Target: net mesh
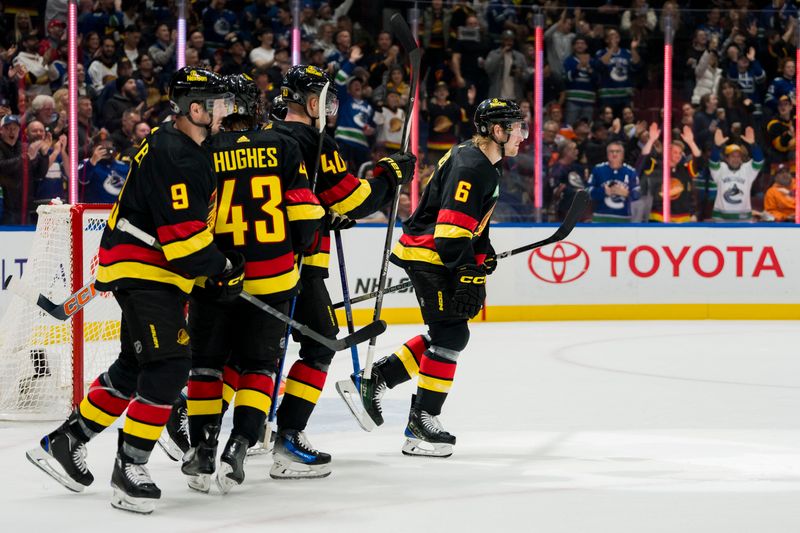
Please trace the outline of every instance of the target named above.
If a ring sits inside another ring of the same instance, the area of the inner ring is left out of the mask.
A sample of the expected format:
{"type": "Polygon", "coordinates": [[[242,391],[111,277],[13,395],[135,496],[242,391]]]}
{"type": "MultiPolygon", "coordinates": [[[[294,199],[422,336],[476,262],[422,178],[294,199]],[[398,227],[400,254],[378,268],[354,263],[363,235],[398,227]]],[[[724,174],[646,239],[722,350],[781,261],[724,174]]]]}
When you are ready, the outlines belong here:
{"type": "MultiPolygon", "coordinates": [[[[41,419],[56,419],[66,416],[72,407],[73,387],[82,387],[85,393],[88,382],[109,366],[117,355],[121,312],[111,293],[100,293],[84,308],[82,321],[84,346],[76,355],[76,361],[83,366],[83,383],[74,383],[73,362],[74,343],[72,322],[81,318],[73,317],[65,321],[58,321],[43,311],[27,298],[14,295],[0,323],[0,418],[32,420],[41,419]]],[[[36,231],[21,281],[27,292],[43,294],[54,303],[64,302],[73,292],[73,261],[81,261],[83,274],[80,286],[96,276],[98,248],[109,210],[61,206],[40,206],[36,231]],[[80,217],[82,230],[79,235],[73,235],[73,217],[80,217]],[[82,248],[82,257],[76,257],[74,251],[82,248]]]]}

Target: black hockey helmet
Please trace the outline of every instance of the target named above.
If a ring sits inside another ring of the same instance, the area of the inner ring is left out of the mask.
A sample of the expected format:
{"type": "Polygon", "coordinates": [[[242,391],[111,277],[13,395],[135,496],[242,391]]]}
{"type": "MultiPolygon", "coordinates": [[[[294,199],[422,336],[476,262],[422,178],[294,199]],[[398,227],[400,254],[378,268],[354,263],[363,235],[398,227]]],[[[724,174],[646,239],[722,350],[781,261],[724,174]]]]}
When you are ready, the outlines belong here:
{"type": "MultiPolygon", "coordinates": [[[[203,103],[207,110],[211,111],[214,100],[221,99],[231,100],[229,108],[233,108],[233,94],[229,92],[225,81],[218,75],[205,69],[193,67],[184,67],[173,74],[169,86],[169,98],[172,111],[180,116],[188,114],[191,104],[197,102],[203,103]]],[[[226,109],[228,105],[226,100],[226,109]]]]}
{"type": "Polygon", "coordinates": [[[281,96],[276,96],[272,101],[270,110],[269,115],[270,120],[277,121],[281,121],[285,120],[286,115],[288,111],[288,108],[285,102],[281,96]]]}
{"type": "Polygon", "coordinates": [[[326,115],[334,115],[338,109],[337,88],[330,78],[329,75],[314,65],[294,65],[288,70],[282,82],[281,91],[281,97],[285,103],[294,102],[306,108],[307,97],[310,93],[319,94],[326,83],[330,83],[327,95],[326,108],[326,115]]]}
{"type": "Polygon", "coordinates": [[[478,134],[482,136],[490,136],[492,125],[497,124],[501,125],[508,131],[513,123],[524,121],[524,117],[520,107],[515,101],[507,99],[490,98],[481,102],[475,111],[474,122],[478,134]]]}
{"type": "Polygon", "coordinates": [[[233,114],[242,115],[250,117],[259,122],[262,117],[262,107],[261,94],[254,80],[246,74],[241,73],[229,75],[224,77],[228,87],[228,91],[234,94],[234,105],[233,114]]]}

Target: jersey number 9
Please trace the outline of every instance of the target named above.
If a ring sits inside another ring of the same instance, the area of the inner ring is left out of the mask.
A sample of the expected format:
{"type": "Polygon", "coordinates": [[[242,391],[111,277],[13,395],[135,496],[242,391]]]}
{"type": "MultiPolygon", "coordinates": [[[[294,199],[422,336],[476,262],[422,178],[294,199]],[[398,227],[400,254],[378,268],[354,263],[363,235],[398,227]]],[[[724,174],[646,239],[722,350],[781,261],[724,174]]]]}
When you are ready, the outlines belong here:
{"type": "MultiPolygon", "coordinates": [[[[271,243],[284,241],[286,237],[286,226],[284,214],[280,207],[282,196],[280,179],[278,175],[252,176],[250,183],[250,195],[253,200],[267,199],[261,206],[261,210],[266,217],[252,221],[255,234],[256,241],[260,243],[271,243]]],[[[221,234],[232,233],[234,246],[244,246],[246,241],[246,234],[250,229],[249,222],[244,219],[243,207],[239,205],[232,205],[236,180],[231,179],[223,182],[215,234],[221,234]]]]}

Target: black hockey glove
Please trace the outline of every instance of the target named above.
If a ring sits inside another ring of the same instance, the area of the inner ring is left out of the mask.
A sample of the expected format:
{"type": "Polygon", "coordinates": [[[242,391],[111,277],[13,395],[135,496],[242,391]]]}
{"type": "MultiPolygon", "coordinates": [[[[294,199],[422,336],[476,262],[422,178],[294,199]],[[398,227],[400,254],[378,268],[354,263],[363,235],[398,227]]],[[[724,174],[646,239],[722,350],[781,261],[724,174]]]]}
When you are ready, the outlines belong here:
{"type": "Polygon", "coordinates": [[[234,251],[229,251],[224,253],[230,264],[230,268],[226,268],[221,274],[208,278],[205,283],[206,295],[209,298],[219,302],[230,302],[236,299],[241,293],[243,289],[244,281],[245,258],[240,252],[234,251]]]}
{"type": "Polygon", "coordinates": [[[456,312],[465,314],[470,318],[476,316],[482,307],[486,294],[485,286],[486,282],[486,274],[485,270],[482,266],[472,265],[464,265],[457,268],[455,273],[456,277],[456,286],[455,293],[453,297],[453,305],[456,312]]]}
{"type": "Polygon", "coordinates": [[[332,231],[343,230],[349,229],[356,225],[356,221],[345,216],[337,213],[333,211],[329,211],[329,226],[332,231]]]}
{"type": "Polygon", "coordinates": [[[486,255],[485,260],[484,258],[483,266],[485,270],[486,275],[490,275],[496,270],[497,266],[497,258],[496,254],[492,249],[486,255]]]}
{"type": "Polygon", "coordinates": [[[411,153],[403,153],[397,152],[381,159],[376,164],[373,173],[375,177],[385,176],[393,182],[395,186],[402,185],[411,182],[414,176],[416,163],[416,157],[411,153]]]}

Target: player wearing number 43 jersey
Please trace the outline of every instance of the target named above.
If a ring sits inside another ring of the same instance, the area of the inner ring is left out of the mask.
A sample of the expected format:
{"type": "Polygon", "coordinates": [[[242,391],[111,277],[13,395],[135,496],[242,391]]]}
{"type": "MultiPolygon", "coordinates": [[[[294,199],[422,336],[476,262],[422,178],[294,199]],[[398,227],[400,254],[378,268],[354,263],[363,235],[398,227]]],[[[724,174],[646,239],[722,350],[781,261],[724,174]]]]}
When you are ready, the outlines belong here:
{"type": "MultiPolygon", "coordinates": [[[[315,193],[329,216],[309,249],[303,255],[302,290],[296,302],[295,319],[331,338],[337,336],[338,328],[324,280],[328,275],[330,232],[334,224],[343,229],[352,225],[354,220],[372,213],[391,201],[397,185],[408,182],[413,176],[415,160],[412,154],[394,154],[378,163],[372,180],[359,179],[349,172],[334,140],[325,134],[320,159],[316,160],[320,134],[315,124],[320,112],[335,114],[337,105],[337,86],[330,84],[325,109],[319,110],[320,92],[330,78],[315,66],[300,65],[291,67],[285,76],[281,89],[282,100],[288,107],[285,120],[274,122],[273,129],[297,139],[307,169],[311,172],[319,165],[315,193]]],[[[273,454],[275,461],[270,475],[277,478],[322,477],[329,474],[330,455],[313,449],[304,435],[305,427],[323,388],[334,352],[304,336],[296,335],[300,343],[300,359],[291,366],[287,377],[285,393],[277,415],[278,433],[273,454]]]]}
{"type": "Polygon", "coordinates": [[[189,293],[199,277],[205,280],[208,299],[233,300],[241,293],[245,258],[233,251],[224,255],[213,242],[216,179],[209,154],[202,145],[215,114],[218,119],[233,110],[233,97],[220,77],[204,69],[183,68],[172,76],[169,93],[171,105],[177,116],[173,124],[164,125],[145,139],[134,157],[128,179],[110,215],[100,243],[97,290],[112,291],[122,310],[120,355],[110,368],[94,380],[81,404],[63,425],[42,439],[39,447],[27,453],[30,461],[71,490],[80,492],[94,480],[87,466],[85,444],[110,425],[127,410],[124,426],[120,431],[118,449],[112,475],[113,507],[141,513],[150,513],[161,494],[145,466],[169,416],[172,405],[188,377],[191,362],[189,339],[183,311],[189,293]],[[158,238],[159,249],[146,244],[124,231],[121,219],[158,238]]]}
{"type": "Polygon", "coordinates": [[[403,225],[404,233],[393,250],[392,261],[406,270],[413,284],[428,332],[410,340],[392,355],[379,361],[373,366],[371,380],[353,378],[337,383],[337,388],[364,429],[369,430],[383,423],[380,403],[385,390],[419,375],[417,392],[412,398],[403,453],[409,455],[444,457],[451,455],[456,438],[442,427],[437,418],[453,382],[457,360],[469,339],[468,320],[480,312],[485,296],[486,276],[495,270],[496,258],[489,239],[489,220],[497,201],[503,157],[517,155],[520,142],[528,137],[519,106],[513,100],[487,99],[478,106],[474,121],[478,133],[472,140],[453,147],[439,162],[415,212],[403,225]],[[370,390],[360,390],[360,395],[351,394],[357,382],[370,390]]]}
{"type": "MultiPolygon", "coordinates": [[[[262,107],[258,87],[246,74],[225,78],[236,99],[235,112],[222,121],[223,130],[210,139],[209,145],[218,179],[219,197],[214,241],[221,250],[238,250],[245,256],[244,289],[284,313],[289,313],[289,302],[299,289],[299,275],[295,257],[311,242],[325,212],[310,189],[305,165],[296,141],[272,128],[258,130],[262,107]]],[[[238,373],[238,388],[233,406],[233,429],[221,456],[215,483],[223,494],[244,481],[244,459],[248,448],[256,444],[270,408],[285,324],[241,299],[226,304],[206,299],[201,288],[190,303],[189,322],[192,339],[192,368],[188,384],[187,403],[191,447],[184,457],[182,468],[192,489],[209,492],[211,475],[215,472],[216,452],[223,407],[223,367],[227,364],[238,373]]]]}

